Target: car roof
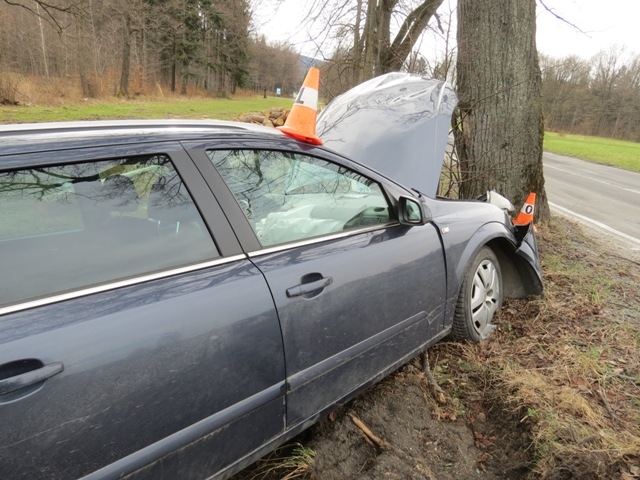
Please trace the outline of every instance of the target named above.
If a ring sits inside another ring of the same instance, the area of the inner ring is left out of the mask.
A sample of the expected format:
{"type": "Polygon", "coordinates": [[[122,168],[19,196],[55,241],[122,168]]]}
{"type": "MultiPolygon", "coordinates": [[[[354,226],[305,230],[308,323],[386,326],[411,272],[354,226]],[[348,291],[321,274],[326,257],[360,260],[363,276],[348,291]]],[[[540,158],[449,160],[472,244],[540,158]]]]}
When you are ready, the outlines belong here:
{"type": "Polygon", "coordinates": [[[0,156],[13,154],[35,152],[42,150],[56,150],[80,146],[87,147],[115,144],[138,143],[153,141],[160,141],[196,139],[214,136],[222,138],[226,137],[249,136],[253,138],[287,138],[284,134],[276,129],[259,125],[237,122],[210,120],[124,120],[120,121],[86,121],[0,125],[0,156]]]}

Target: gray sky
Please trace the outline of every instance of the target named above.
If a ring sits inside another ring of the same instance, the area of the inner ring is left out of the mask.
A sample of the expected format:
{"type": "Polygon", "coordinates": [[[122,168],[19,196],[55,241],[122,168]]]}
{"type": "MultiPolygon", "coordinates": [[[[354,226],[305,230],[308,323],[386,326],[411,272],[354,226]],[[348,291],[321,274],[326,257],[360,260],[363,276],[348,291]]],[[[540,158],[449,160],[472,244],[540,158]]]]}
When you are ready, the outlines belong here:
{"type": "MultiPolygon", "coordinates": [[[[583,33],[558,19],[548,12],[538,3],[537,44],[539,52],[558,58],[574,54],[587,59],[603,50],[608,50],[613,47],[623,49],[627,55],[640,54],[640,0],[544,0],[545,4],[557,14],[579,28],[583,33]]],[[[309,0],[284,0],[283,4],[277,12],[267,8],[258,8],[256,22],[259,30],[266,35],[269,40],[278,41],[288,41],[296,46],[302,53],[314,56],[315,48],[313,43],[307,42],[307,31],[301,25],[308,8],[309,0]]],[[[433,33],[427,33],[422,42],[421,51],[426,57],[435,58],[444,48],[444,41],[433,33]]],[[[455,9],[456,0],[446,0],[439,11],[443,17],[448,16],[448,12],[455,9]]]]}

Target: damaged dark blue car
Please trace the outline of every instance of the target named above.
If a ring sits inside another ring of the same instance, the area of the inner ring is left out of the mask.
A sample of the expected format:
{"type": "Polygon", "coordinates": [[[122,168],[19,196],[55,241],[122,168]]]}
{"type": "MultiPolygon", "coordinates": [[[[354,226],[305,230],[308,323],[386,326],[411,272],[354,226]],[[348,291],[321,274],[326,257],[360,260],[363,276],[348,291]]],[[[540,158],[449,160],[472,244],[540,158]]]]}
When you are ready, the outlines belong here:
{"type": "Polygon", "coordinates": [[[542,283],[532,223],[515,226],[505,211],[487,202],[442,200],[435,197],[455,96],[447,84],[402,74],[389,74],[361,85],[330,104],[318,119],[317,132],[325,145],[303,143],[275,129],[228,122],[170,121],[97,122],[0,126],[0,468],[0,479],[185,479],[226,478],[305,429],[340,402],[344,402],[447,335],[480,342],[493,330],[492,319],[504,298],[541,294],[542,283]]]}

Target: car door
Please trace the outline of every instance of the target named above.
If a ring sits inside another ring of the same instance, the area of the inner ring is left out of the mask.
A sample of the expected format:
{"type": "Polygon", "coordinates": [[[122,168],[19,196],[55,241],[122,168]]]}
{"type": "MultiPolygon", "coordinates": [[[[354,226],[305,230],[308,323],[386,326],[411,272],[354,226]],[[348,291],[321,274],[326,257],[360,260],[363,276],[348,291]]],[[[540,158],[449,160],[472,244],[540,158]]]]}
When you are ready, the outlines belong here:
{"type": "Polygon", "coordinates": [[[245,256],[212,194],[179,143],[164,143],[7,157],[0,168],[0,310],[0,478],[23,479],[121,478],[172,479],[205,478],[276,437],[284,428],[284,364],[282,340],[274,304],[262,274],[245,256]]]}
{"type": "Polygon", "coordinates": [[[245,246],[252,261],[266,277],[277,307],[284,342],[287,376],[287,424],[292,426],[304,421],[414,354],[419,348],[439,335],[445,299],[445,273],[443,256],[438,233],[432,224],[413,227],[402,226],[395,220],[394,207],[380,181],[359,173],[353,166],[302,153],[244,147],[217,149],[209,147],[204,161],[196,147],[191,153],[213,184],[223,178],[235,198],[237,215],[231,219],[235,229],[247,233],[245,246]],[[249,226],[243,231],[242,222],[249,226]]]}

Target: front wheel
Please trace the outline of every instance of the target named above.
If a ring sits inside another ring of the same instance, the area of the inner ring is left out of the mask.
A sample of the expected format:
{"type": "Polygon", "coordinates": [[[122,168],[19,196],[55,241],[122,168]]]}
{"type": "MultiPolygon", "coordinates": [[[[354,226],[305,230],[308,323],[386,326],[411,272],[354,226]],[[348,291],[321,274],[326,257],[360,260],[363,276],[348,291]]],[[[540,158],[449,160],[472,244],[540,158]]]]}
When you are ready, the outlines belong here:
{"type": "Polygon", "coordinates": [[[495,314],[502,304],[502,279],[500,265],[493,251],[488,247],[483,247],[475,257],[464,277],[458,298],[452,326],[452,337],[461,340],[470,340],[476,342],[484,341],[491,333],[496,328],[491,322],[495,314]]]}

